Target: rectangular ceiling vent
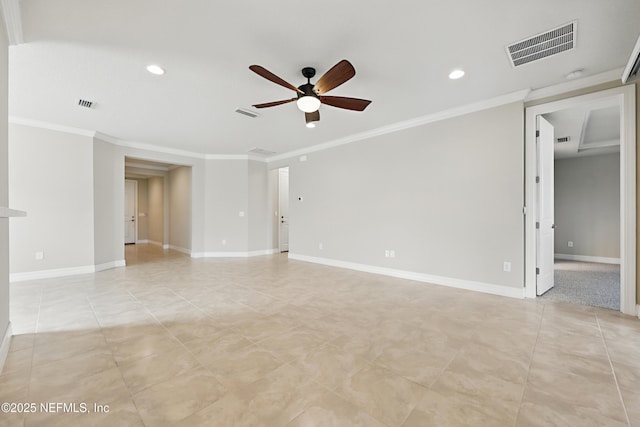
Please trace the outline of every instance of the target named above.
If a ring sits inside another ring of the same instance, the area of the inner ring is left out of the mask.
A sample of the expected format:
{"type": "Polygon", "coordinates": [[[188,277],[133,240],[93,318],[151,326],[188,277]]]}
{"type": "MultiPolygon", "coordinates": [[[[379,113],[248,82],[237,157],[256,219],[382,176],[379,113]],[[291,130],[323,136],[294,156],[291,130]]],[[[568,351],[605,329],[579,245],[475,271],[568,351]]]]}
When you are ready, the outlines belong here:
{"type": "Polygon", "coordinates": [[[94,102],[82,99],[79,99],[78,101],[78,105],[85,108],[92,108],[94,104],[94,102]]]}
{"type": "Polygon", "coordinates": [[[260,116],[260,114],[251,110],[243,108],[237,108],[235,111],[235,112],[252,118],[256,118],[260,116]]]}
{"type": "Polygon", "coordinates": [[[249,149],[248,153],[253,154],[255,154],[263,156],[268,156],[276,154],[276,152],[271,151],[260,148],[254,148],[250,150],[249,149]]]}
{"type": "Polygon", "coordinates": [[[570,141],[570,137],[568,136],[564,137],[559,137],[556,139],[556,143],[564,143],[570,141]]]}
{"type": "Polygon", "coordinates": [[[506,50],[513,67],[516,67],[573,49],[576,43],[577,20],[570,23],[553,29],[507,46],[506,50]]]}

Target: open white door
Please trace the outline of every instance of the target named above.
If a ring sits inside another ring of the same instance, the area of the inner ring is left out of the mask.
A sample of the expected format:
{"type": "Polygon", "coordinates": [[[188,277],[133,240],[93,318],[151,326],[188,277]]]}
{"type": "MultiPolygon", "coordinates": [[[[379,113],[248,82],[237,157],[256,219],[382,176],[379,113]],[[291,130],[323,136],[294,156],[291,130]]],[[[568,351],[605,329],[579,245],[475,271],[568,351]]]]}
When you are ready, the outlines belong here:
{"type": "Polygon", "coordinates": [[[554,127],[545,119],[538,114],[537,119],[537,170],[538,174],[537,183],[538,208],[536,226],[537,230],[537,280],[536,285],[537,295],[542,295],[554,286],[554,157],[554,127]]]}
{"type": "Polygon", "coordinates": [[[280,252],[288,252],[289,248],[289,167],[285,167],[278,170],[278,183],[279,205],[278,209],[279,213],[279,248],[280,252]]]}
{"type": "Polygon", "coordinates": [[[125,231],[124,242],[126,244],[132,244],[136,242],[136,221],[137,199],[137,181],[133,180],[125,180],[125,200],[124,205],[125,209],[124,216],[124,227],[125,231]]]}

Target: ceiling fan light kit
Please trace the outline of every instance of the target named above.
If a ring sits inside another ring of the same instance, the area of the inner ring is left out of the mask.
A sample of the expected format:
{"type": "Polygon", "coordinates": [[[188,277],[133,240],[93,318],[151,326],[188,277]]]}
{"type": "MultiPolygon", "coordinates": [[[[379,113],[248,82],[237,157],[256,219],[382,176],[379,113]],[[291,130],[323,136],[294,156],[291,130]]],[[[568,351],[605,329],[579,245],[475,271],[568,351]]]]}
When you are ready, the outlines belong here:
{"type": "Polygon", "coordinates": [[[297,98],[252,105],[256,108],[267,108],[296,101],[298,108],[305,113],[305,119],[307,127],[315,127],[315,122],[319,122],[319,108],[322,103],[334,107],[356,111],[362,111],[372,102],[364,99],[330,96],[324,96],[324,94],[351,79],[355,74],[355,70],[349,61],[343,59],[328,71],[313,85],[309,80],[316,75],[316,70],[311,67],[302,68],[302,74],[307,80],[306,84],[296,87],[277,76],[259,65],[251,65],[249,69],[262,77],[297,93],[297,98]]]}

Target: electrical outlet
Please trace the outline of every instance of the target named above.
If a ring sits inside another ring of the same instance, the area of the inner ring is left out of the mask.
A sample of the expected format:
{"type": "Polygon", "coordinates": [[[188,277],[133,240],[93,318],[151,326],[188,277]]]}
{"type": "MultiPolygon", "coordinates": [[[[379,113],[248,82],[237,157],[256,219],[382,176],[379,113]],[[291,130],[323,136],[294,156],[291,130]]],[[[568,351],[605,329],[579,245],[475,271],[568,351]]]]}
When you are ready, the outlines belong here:
{"type": "Polygon", "coordinates": [[[511,263],[507,261],[506,260],[503,264],[503,271],[506,272],[511,272],[511,263]]]}
{"type": "Polygon", "coordinates": [[[221,241],[222,245],[226,245],[227,243],[226,239],[224,239],[221,241]]]}
{"type": "Polygon", "coordinates": [[[572,241],[568,241],[568,247],[572,247],[574,246],[574,242],[572,241]]]}
{"type": "Polygon", "coordinates": [[[319,243],[318,248],[320,249],[318,250],[323,250],[323,243],[319,243]]]}
{"type": "Polygon", "coordinates": [[[239,217],[243,217],[245,216],[245,212],[244,211],[240,211],[239,213],[239,217]]]}
{"type": "Polygon", "coordinates": [[[35,259],[38,260],[42,260],[44,259],[44,255],[43,251],[39,251],[35,252],[35,259]]]}

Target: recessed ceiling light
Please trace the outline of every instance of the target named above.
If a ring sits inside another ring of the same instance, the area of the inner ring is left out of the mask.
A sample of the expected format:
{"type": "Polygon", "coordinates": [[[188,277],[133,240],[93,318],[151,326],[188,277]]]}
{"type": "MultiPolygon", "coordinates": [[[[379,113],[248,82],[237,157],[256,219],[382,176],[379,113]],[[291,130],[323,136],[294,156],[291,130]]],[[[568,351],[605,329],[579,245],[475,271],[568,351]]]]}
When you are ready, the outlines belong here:
{"type": "Polygon", "coordinates": [[[159,66],[157,65],[150,65],[146,68],[148,72],[149,72],[156,75],[163,75],[165,72],[165,70],[159,66]]]}
{"type": "Polygon", "coordinates": [[[464,76],[465,72],[464,71],[460,69],[455,69],[457,70],[453,70],[449,75],[449,78],[452,79],[458,79],[464,76]]]}

